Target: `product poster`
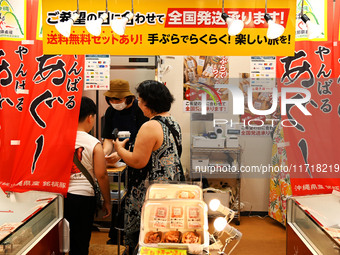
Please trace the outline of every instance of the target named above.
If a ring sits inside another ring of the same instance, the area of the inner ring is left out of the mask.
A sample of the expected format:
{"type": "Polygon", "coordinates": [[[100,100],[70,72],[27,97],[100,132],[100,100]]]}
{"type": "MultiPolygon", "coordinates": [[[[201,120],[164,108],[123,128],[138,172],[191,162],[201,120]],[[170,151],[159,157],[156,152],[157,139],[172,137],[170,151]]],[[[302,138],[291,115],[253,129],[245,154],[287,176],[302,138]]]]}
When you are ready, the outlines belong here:
{"type": "Polygon", "coordinates": [[[109,90],[110,82],[110,55],[85,55],[85,71],[84,73],[85,77],[84,90],[109,90]]]}
{"type": "Polygon", "coordinates": [[[67,21],[77,9],[76,1],[61,0],[59,1],[43,1],[44,54],[89,54],[132,55],[154,55],[156,51],[158,55],[198,55],[213,56],[223,54],[231,56],[248,56],[256,54],[260,56],[293,55],[295,42],[295,26],[296,0],[281,1],[277,0],[270,1],[267,12],[275,22],[286,27],[283,35],[276,39],[267,39],[267,31],[268,25],[264,18],[265,10],[265,2],[259,4],[245,0],[236,0],[228,1],[224,10],[231,17],[243,20],[244,24],[243,30],[237,36],[229,36],[226,22],[221,18],[222,10],[222,1],[192,0],[187,1],[173,0],[160,1],[152,0],[140,0],[134,2],[134,14],[132,18],[127,24],[123,35],[116,34],[110,25],[112,20],[121,18],[132,13],[130,1],[118,1],[113,4],[108,0],[108,18],[102,23],[100,35],[94,36],[88,32],[85,25],[90,20],[98,20],[106,11],[105,1],[99,2],[84,0],[79,3],[79,17],[74,23],[71,28],[69,37],[63,37],[56,28],[57,23],[67,21]]]}
{"type": "Polygon", "coordinates": [[[229,82],[229,59],[225,56],[184,56],[183,73],[184,81],[183,88],[184,112],[227,112],[228,100],[228,92],[227,85],[229,82]]]}
{"type": "Polygon", "coordinates": [[[21,40],[25,39],[26,29],[26,14],[27,10],[26,5],[26,0],[1,0],[0,3],[0,40],[9,40],[14,41],[21,40]]]}
{"type": "Polygon", "coordinates": [[[251,104],[254,109],[261,111],[272,109],[273,103],[273,89],[276,89],[276,61],[275,57],[251,57],[250,73],[240,73],[239,78],[239,86],[245,98],[245,113],[240,116],[240,122],[244,123],[241,127],[241,135],[252,136],[269,136],[278,123],[279,119],[279,111],[280,109],[278,100],[275,102],[276,108],[271,114],[263,115],[257,115],[249,108],[248,97],[250,92],[252,99],[251,104]]]}
{"type": "Polygon", "coordinates": [[[296,41],[301,41],[310,40],[307,36],[307,26],[301,18],[301,9],[305,15],[306,14],[310,21],[314,23],[319,26],[321,30],[321,34],[317,38],[313,39],[315,41],[328,41],[328,36],[327,31],[328,27],[327,16],[332,14],[332,12],[329,12],[327,6],[327,0],[299,0],[295,3],[297,4],[296,9],[296,41]]]}

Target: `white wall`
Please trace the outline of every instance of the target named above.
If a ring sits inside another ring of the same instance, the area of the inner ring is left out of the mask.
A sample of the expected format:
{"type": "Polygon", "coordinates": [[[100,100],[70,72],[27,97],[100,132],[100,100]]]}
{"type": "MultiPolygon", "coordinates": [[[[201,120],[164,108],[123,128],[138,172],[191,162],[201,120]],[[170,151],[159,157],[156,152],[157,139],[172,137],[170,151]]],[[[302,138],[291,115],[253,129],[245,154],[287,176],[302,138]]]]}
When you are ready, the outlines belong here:
{"type": "MultiPolygon", "coordinates": [[[[190,169],[190,113],[183,112],[183,57],[179,56],[161,56],[164,62],[164,66],[169,65],[173,68],[171,71],[163,76],[163,80],[167,85],[175,98],[175,102],[172,107],[171,113],[179,123],[181,125],[183,137],[183,148],[182,163],[185,169],[190,169]]],[[[241,178],[241,202],[243,202],[245,206],[243,210],[248,211],[268,211],[269,195],[269,173],[259,178],[241,178]]],[[[243,150],[241,161],[243,165],[248,166],[264,164],[269,164],[271,159],[271,153],[272,141],[270,137],[257,137],[245,136],[240,138],[240,144],[243,150]]],[[[233,57],[229,57],[230,69],[230,78],[238,78],[240,73],[245,72],[249,72],[250,68],[250,57],[233,57]]]]}

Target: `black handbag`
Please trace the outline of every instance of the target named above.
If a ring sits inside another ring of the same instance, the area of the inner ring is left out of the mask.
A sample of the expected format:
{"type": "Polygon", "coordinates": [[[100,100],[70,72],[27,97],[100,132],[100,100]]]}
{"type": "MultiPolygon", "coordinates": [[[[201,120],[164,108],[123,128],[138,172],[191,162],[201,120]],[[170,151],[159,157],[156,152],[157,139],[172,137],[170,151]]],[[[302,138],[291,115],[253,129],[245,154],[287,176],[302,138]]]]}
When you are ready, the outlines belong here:
{"type": "Polygon", "coordinates": [[[98,210],[101,210],[103,206],[101,196],[101,192],[98,183],[95,181],[94,180],[88,171],[78,159],[76,151],[75,151],[73,159],[73,161],[78,168],[84,175],[86,177],[93,187],[95,195],[96,207],[96,212],[98,212],[98,210]]]}

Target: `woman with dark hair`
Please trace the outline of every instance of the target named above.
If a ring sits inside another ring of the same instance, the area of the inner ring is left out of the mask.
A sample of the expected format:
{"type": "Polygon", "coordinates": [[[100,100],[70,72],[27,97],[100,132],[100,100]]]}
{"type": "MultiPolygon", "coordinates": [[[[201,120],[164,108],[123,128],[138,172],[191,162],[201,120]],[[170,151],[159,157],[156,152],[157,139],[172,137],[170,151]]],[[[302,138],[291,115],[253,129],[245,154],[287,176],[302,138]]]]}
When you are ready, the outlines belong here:
{"type": "Polygon", "coordinates": [[[132,254],[134,248],[138,242],[140,226],[140,215],[146,192],[146,181],[168,182],[169,181],[184,181],[185,179],[180,160],[181,152],[181,132],[179,124],[172,118],[169,112],[174,99],[167,87],[162,83],[152,80],[146,80],[137,87],[138,99],[138,104],[144,115],[151,119],[142,125],[137,134],[135,142],[134,150],[131,152],[125,149],[126,140],[121,141],[115,140],[114,145],[116,151],[126,164],[134,168],[134,171],[129,172],[128,191],[125,208],[125,219],[126,243],[129,247],[130,254],[132,254]]]}

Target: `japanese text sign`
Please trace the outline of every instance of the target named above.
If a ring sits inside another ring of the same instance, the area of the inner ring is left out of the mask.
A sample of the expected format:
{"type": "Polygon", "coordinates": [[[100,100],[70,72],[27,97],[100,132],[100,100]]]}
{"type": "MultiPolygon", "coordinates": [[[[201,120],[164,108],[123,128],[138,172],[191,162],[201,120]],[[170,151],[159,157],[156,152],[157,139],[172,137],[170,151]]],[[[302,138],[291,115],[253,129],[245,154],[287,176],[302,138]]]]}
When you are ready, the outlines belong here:
{"type": "Polygon", "coordinates": [[[124,35],[117,35],[111,30],[110,22],[115,18],[119,18],[131,12],[130,2],[119,2],[112,6],[108,5],[108,18],[103,22],[100,36],[94,36],[89,33],[85,26],[87,20],[99,19],[106,11],[105,0],[100,3],[88,0],[81,1],[79,8],[79,18],[73,24],[70,37],[63,37],[54,26],[59,22],[68,20],[77,8],[76,3],[64,0],[59,1],[43,1],[44,54],[99,54],[122,55],[209,55],[259,55],[263,56],[274,55],[293,55],[295,42],[295,18],[296,2],[292,0],[284,1],[271,1],[267,11],[276,23],[282,24],[285,28],[284,34],[276,39],[268,39],[266,35],[268,25],[264,18],[265,10],[264,5],[259,5],[255,0],[251,1],[241,0],[228,1],[228,6],[223,10],[231,17],[243,20],[245,26],[241,33],[235,36],[229,36],[226,22],[221,17],[222,12],[221,3],[217,2],[199,0],[181,1],[177,0],[171,1],[139,0],[134,5],[134,17],[127,24],[124,35]]]}

